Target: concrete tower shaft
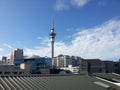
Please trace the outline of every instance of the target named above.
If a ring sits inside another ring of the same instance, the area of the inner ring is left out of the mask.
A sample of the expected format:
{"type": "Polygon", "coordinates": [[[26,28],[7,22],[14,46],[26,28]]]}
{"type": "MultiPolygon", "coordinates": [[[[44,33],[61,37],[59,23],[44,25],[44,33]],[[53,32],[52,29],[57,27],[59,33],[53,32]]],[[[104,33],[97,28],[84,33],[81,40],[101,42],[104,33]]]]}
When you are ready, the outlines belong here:
{"type": "Polygon", "coordinates": [[[54,45],[56,33],[55,34],[54,23],[54,19],[52,25],[52,26],[50,34],[51,42],[51,58],[55,57],[54,56],[54,45]]]}

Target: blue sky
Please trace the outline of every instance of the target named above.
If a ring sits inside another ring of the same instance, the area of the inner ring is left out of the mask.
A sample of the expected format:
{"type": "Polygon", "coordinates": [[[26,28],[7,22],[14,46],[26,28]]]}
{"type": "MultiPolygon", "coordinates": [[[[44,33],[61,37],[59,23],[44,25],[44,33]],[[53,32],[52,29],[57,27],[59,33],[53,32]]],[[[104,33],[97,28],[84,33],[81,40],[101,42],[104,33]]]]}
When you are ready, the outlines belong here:
{"type": "Polygon", "coordinates": [[[49,37],[50,29],[52,25],[52,20],[54,16],[55,26],[55,31],[57,35],[56,37],[55,50],[55,56],[56,56],[60,54],[66,54],[71,55],[80,56],[84,58],[98,58],[106,60],[118,60],[120,57],[120,9],[120,0],[0,0],[0,57],[3,56],[7,56],[9,57],[11,51],[15,49],[15,48],[19,48],[24,49],[24,54],[29,56],[34,55],[46,56],[50,56],[50,44],[49,37]]]}

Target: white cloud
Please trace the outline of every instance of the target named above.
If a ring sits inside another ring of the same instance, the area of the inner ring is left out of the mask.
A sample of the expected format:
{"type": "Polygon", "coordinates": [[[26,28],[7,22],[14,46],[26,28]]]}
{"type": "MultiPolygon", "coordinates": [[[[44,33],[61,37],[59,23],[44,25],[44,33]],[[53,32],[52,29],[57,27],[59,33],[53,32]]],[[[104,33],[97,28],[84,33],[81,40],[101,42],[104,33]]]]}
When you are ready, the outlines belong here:
{"type": "Polygon", "coordinates": [[[0,51],[3,51],[5,49],[1,48],[0,47],[0,51]]]}
{"type": "Polygon", "coordinates": [[[35,39],[41,40],[44,38],[42,37],[38,37],[35,39]]]}
{"type": "Polygon", "coordinates": [[[67,0],[57,0],[56,3],[55,8],[57,11],[61,11],[65,9],[68,9],[69,7],[69,6],[66,1],[67,0]]]}
{"type": "Polygon", "coordinates": [[[14,49],[14,47],[12,47],[12,46],[8,44],[5,44],[3,45],[11,49],[14,49]]]}
{"type": "MultiPolygon", "coordinates": [[[[71,40],[70,45],[64,42],[55,42],[55,56],[56,56],[60,54],[64,54],[71,55],[80,56],[84,58],[98,58],[102,59],[119,58],[120,56],[120,20],[110,20],[99,26],[93,27],[94,28],[85,29],[76,33],[72,36],[75,38],[71,40]]],[[[52,55],[51,54],[51,45],[49,40],[48,39],[43,43],[47,46],[37,47],[33,48],[35,49],[30,49],[26,48],[25,50],[25,54],[30,55],[48,56],[52,55]]],[[[77,29],[78,31],[78,28],[77,29]]]]}
{"type": "Polygon", "coordinates": [[[100,58],[104,59],[113,58],[119,58],[120,56],[120,41],[119,43],[120,39],[120,20],[111,20],[107,22],[100,26],[93,28],[81,31],[80,33],[79,31],[77,35],[76,33],[76,37],[73,41],[72,39],[72,48],[73,52],[74,52],[78,55],[80,55],[85,58],[100,58]]]}
{"type": "Polygon", "coordinates": [[[27,48],[24,50],[24,54],[28,56],[38,55],[39,56],[50,56],[50,47],[37,47],[33,49],[27,48]]]}
{"type": "Polygon", "coordinates": [[[63,37],[67,39],[68,38],[72,38],[73,36],[74,35],[70,35],[65,37],[63,37]]]}
{"type": "Polygon", "coordinates": [[[35,49],[25,48],[24,50],[24,54],[28,56],[38,55],[39,56],[50,56],[51,49],[50,44],[50,40],[48,38],[44,38],[43,40],[42,38],[42,42],[41,40],[40,46],[37,46],[33,48],[35,49]]]}
{"type": "Polygon", "coordinates": [[[56,10],[59,11],[65,10],[70,8],[71,6],[74,7],[72,6],[77,7],[81,7],[85,6],[88,2],[90,0],[56,0],[55,7],[56,10]]]}
{"type": "Polygon", "coordinates": [[[89,0],[71,0],[71,4],[78,7],[82,7],[87,4],[89,0]]]}

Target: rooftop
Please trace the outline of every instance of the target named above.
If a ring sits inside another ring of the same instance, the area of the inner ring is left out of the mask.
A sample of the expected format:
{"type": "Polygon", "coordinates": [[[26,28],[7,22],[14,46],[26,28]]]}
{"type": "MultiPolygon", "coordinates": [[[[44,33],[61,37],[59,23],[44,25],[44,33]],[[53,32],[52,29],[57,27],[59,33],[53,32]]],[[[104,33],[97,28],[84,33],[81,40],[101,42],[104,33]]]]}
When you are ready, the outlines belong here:
{"type": "Polygon", "coordinates": [[[82,61],[93,62],[103,62],[99,59],[85,59],[82,61]]]}
{"type": "Polygon", "coordinates": [[[94,77],[95,76],[81,75],[76,75],[72,76],[74,75],[66,76],[45,76],[35,75],[33,76],[0,76],[0,90],[119,90],[120,87],[116,85],[103,81],[94,77]]]}

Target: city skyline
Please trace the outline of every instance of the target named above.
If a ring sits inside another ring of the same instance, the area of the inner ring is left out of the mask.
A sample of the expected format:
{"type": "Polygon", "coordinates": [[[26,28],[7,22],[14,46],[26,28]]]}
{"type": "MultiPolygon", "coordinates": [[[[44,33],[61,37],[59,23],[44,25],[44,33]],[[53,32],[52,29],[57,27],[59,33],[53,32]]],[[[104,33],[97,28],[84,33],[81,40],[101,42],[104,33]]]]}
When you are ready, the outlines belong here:
{"type": "Polygon", "coordinates": [[[51,46],[49,34],[52,26],[52,19],[54,16],[55,26],[55,31],[57,35],[56,37],[55,44],[55,56],[61,54],[79,56],[83,58],[98,58],[104,60],[118,60],[120,57],[120,23],[120,14],[119,10],[120,6],[120,1],[118,0],[105,0],[107,1],[102,0],[98,1],[94,0],[54,0],[50,1],[38,0],[23,0],[19,1],[11,0],[12,1],[6,0],[7,1],[1,0],[0,3],[0,13],[1,11],[0,18],[0,57],[3,56],[10,56],[10,52],[16,48],[20,48],[24,50],[24,54],[29,56],[34,55],[47,56],[51,57],[51,46]]]}

